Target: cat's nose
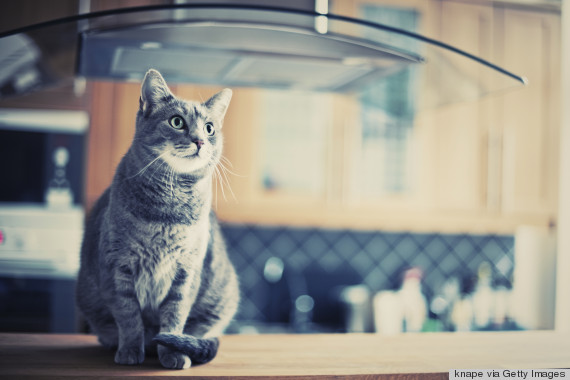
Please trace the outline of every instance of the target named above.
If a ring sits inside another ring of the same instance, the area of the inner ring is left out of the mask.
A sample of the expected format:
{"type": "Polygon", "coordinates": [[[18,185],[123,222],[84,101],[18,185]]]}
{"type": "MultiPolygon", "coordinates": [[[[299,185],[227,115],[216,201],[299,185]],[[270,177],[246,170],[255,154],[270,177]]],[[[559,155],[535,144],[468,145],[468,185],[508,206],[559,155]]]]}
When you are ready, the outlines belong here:
{"type": "Polygon", "coordinates": [[[204,140],[198,139],[192,141],[197,145],[198,148],[201,148],[204,144],[204,140]]]}

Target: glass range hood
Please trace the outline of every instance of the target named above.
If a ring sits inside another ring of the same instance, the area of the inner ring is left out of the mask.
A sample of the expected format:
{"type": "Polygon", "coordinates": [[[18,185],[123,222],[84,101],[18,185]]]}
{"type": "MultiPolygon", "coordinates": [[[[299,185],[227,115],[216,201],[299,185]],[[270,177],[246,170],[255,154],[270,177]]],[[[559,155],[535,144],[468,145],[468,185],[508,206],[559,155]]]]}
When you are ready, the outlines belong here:
{"type": "Polygon", "coordinates": [[[150,67],[161,71],[168,82],[212,84],[234,87],[251,86],[255,87],[350,93],[361,91],[366,85],[392,76],[411,66],[420,71],[422,92],[428,94],[420,102],[421,106],[430,107],[453,102],[477,99],[489,93],[514,87],[527,83],[524,78],[457,48],[409,31],[366,20],[287,8],[225,4],[173,4],[128,8],[83,14],[51,21],[0,34],[0,97],[22,94],[47,86],[69,82],[77,77],[98,80],[138,81],[150,67]]]}

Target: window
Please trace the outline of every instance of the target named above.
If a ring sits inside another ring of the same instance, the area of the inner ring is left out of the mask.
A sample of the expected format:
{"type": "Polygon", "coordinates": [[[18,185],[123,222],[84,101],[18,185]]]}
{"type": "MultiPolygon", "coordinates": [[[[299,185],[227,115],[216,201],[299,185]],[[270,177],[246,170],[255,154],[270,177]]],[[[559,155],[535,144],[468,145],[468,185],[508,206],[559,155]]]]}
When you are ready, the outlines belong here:
{"type": "MultiPolygon", "coordinates": [[[[378,79],[368,84],[358,95],[361,106],[361,140],[354,167],[353,194],[365,197],[371,197],[383,194],[400,194],[410,192],[413,188],[412,174],[413,170],[413,130],[416,107],[416,95],[418,91],[418,69],[408,65],[396,73],[385,78],[378,79]]],[[[362,17],[368,20],[412,31],[418,30],[419,13],[413,9],[391,8],[373,5],[365,5],[361,7],[362,17]]],[[[417,42],[405,37],[380,31],[372,31],[376,35],[367,37],[380,37],[385,41],[411,51],[417,51],[417,42]]]]}
{"type": "Polygon", "coordinates": [[[261,109],[262,131],[261,156],[263,188],[268,191],[282,191],[318,197],[325,193],[326,179],[326,166],[327,132],[331,123],[331,111],[329,99],[326,94],[313,93],[300,91],[286,91],[268,90],[264,92],[261,109]]]}

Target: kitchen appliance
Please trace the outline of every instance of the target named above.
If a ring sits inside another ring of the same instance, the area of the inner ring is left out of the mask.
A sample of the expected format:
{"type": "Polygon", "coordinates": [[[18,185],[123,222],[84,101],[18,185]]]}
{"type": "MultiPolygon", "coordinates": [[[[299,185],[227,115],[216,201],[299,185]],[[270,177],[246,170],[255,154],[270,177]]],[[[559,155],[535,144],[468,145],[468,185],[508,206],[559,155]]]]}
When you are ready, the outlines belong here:
{"type": "Polygon", "coordinates": [[[311,90],[354,94],[374,80],[390,77],[412,64],[425,72],[418,94],[427,94],[418,103],[425,108],[453,102],[477,99],[488,93],[526,83],[524,78],[460,49],[411,31],[367,20],[328,13],[326,9],[289,8],[240,2],[222,4],[177,2],[166,4],[115,9],[81,14],[0,33],[0,46],[14,46],[14,38],[21,37],[16,49],[3,49],[17,52],[15,58],[28,56],[30,63],[41,62],[43,71],[51,75],[36,75],[33,84],[17,86],[27,76],[7,66],[0,66],[0,98],[48,85],[56,80],[62,83],[81,77],[97,80],[140,80],[149,67],[159,69],[170,83],[180,82],[311,90]]]}
{"type": "Polygon", "coordinates": [[[84,212],[82,206],[84,175],[84,151],[88,117],[84,112],[68,111],[0,109],[0,170],[2,174],[2,184],[0,188],[0,331],[37,331],[70,332],[75,330],[74,315],[74,281],[79,265],[79,253],[83,230],[84,212]]]}
{"type": "Polygon", "coordinates": [[[82,204],[84,176],[84,151],[88,118],[85,112],[73,111],[0,109],[0,168],[3,177],[0,189],[0,275],[32,275],[73,277],[77,270],[79,246],[81,239],[84,214],[82,204]]]}
{"type": "Polygon", "coordinates": [[[84,146],[88,122],[88,113],[77,111],[36,110],[24,109],[0,109],[0,162],[3,178],[3,185],[0,189],[0,202],[15,204],[46,204],[53,207],[55,202],[65,202],[69,206],[82,204],[83,184],[84,146]],[[55,199],[59,195],[70,199],[55,199]]]}

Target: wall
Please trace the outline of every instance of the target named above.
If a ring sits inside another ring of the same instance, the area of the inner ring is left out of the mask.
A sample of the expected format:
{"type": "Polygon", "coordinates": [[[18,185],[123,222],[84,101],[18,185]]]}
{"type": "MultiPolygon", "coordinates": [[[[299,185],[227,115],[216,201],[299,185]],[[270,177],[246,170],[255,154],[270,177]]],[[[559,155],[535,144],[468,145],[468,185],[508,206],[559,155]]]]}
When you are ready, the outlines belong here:
{"type": "Polygon", "coordinates": [[[570,113],[570,73],[570,6],[567,2],[563,2],[562,17],[562,103],[562,114],[560,148],[561,155],[560,160],[560,177],[558,223],[558,232],[557,291],[556,330],[570,332],[570,234],[567,233],[570,229],[570,113]]]}
{"type": "Polygon", "coordinates": [[[280,291],[264,278],[264,269],[271,256],[281,259],[288,274],[294,282],[304,281],[298,277],[301,272],[308,274],[307,278],[320,282],[332,290],[336,284],[363,283],[373,292],[400,287],[402,269],[414,266],[420,266],[425,272],[424,291],[428,299],[439,291],[443,282],[452,276],[461,276],[465,279],[472,279],[476,274],[480,264],[485,261],[491,264],[497,282],[509,286],[512,273],[514,238],[508,235],[479,235],[394,232],[343,230],[308,228],[276,227],[236,224],[224,224],[223,229],[230,257],[236,267],[241,281],[242,299],[238,320],[251,320],[264,321],[272,316],[271,306],[280,291]]]}

